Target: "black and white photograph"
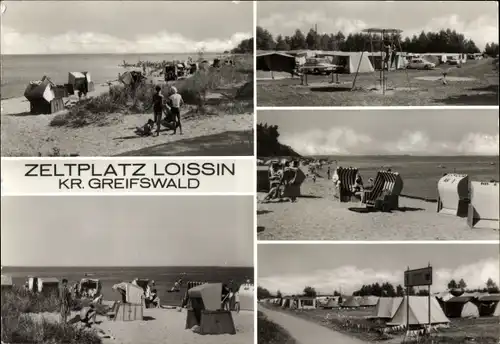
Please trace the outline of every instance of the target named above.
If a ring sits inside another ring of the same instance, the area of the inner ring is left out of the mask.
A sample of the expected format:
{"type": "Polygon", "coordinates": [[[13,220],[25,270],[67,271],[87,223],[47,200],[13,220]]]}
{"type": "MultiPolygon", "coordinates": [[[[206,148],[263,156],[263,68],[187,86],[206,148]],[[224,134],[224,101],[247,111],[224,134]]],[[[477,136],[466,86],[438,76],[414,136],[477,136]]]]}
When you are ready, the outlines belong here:
{"type": "Polygon", "coordinates": [[[257,322],[259,343],[333,343],[352,344],[375,343],[471,343],[496,344],[500,335],[499,318],[500,314],[499,257],[498,244],[445,244],[258,244],[258,318],[257,322]]]}
{"type": "Polygon", "coordinates": [[[254,344],[254,260],[253,197],[249,196],[61,196],[15,197],[2,197],[1,240],[2,275],[1,280],[2,329],[1,336],[2,343],[138,344],[164,343],[189,344],[201,343],[254,344]]]}
{"type": "Polygon", "coordinates": [[[466,109],[444,109],[328,110],[258,110],[257,115],[257,234],[260,240],[499,240],[499,126],[498,109],[466,109]]]}
{"type": "Polygon", "coordinates": [[[253,156],[254,65],[253,42],[253,1],[30,1],[2,1],[1,60],[1,153],[2,157],[117,156],[253,156]]]}
{"type": "Polygon", "coordinates": [[[493,1],[290,1],[257,1],[256,55],[257,103],[259,107],[342,106],[449,106],[498,105],[498,86],[499,82],[498,65],[498,2],[493,1]]]}

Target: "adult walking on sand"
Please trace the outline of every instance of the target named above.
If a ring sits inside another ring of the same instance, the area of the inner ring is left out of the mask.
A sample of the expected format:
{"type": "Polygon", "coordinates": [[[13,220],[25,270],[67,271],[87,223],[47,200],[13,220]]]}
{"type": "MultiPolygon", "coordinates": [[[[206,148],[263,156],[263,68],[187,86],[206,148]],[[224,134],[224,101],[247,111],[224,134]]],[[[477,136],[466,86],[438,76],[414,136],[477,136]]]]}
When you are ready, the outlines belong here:
{"type": "Polygon", "coordinates": [[[161,125],[161,121],[162,115],[165,105],[164,97],[162,93],[161,92],[162,90],[160,86],[156,86],[155,88],[155,92],[153,95],[152,100],[152,104],[144,110],[148,111],[151,107],[153,107],[154,115],[154,122],[156,125],[156,131],[155,136],[159,136],[161,125]]]}
{"type": "Polygon", "coordinates": [[[60,302],[61,322],[66,324],[68,316],[70,314],[71,298],[71,294],[68,288],[68,283],[67,279],[63,279],[62,281],[62,285],[60,291],[60,302]]]}
{"type": "Polygon", "coordinates": [[[181,95],[180,95],[175,87],[172,87],[171,90],[172,94],[169,97],[169,101],[171,109],[172,116],[176,119],[176,124],[174,128],[174,133],[172,134],[176,134],[177,127],[179,127],[180,133],[181,136],[182,134],[182,128],[180,116],[180,109],[184,104],[184,102],[181,95]]]}

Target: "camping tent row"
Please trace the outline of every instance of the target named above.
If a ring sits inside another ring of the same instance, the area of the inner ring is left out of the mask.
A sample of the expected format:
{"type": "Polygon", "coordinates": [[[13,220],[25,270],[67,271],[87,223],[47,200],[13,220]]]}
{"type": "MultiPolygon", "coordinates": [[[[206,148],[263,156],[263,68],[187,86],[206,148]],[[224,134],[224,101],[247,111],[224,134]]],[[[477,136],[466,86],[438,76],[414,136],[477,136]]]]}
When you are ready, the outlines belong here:
{"type": "Polygon", "coordinates": [[[442,308],[447,316],[451,318],[461,317],[464,318],[476,318],[482,316],[500,316],[500,294],[487,294],[475,293],[471,294],[465,293],[461,295],[449,298],[445,301],[442,299],[438,299],[442,308]]]}
{"type": "MultiPolygon", "coordinates": [[[[328,63],[344,67],[337,70],[337,73],[349,74],[360,73],[369,73],[382,68],[385,57],[385,52],[356,52],[334,51],[266,51],[257,53],[257,70],[282,72],[291,73],[299,66],[304,65],[308,59],[315,58],[326,58],[328,63]]],[[[458,61],[461,64],[467,62],[467,54],[449,53],[435,53],[413,54],[402,52],[396,52],[390,62],[389,69],[394,70],[398,70],[405,69],[412,58],[420,57],[436,64],[436,65],[446,63],[452,60],[458,61]]]]}

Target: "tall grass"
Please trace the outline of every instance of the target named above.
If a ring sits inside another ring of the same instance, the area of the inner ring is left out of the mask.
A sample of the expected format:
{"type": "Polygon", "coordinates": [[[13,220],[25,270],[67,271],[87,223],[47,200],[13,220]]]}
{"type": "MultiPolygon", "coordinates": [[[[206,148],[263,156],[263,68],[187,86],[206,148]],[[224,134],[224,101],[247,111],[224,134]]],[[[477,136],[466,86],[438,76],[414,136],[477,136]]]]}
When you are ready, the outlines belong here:
{"type": "MultiPolygon", "coordinates": [[[[81,100],[69,109],[68,113],[56,116],[51,122],[50,126],[82,127],[90,125],[106,125],[122,119],[121,115],[136,113],[144,113],[151,105],[152,97],[155,92],[156,85],[148,83],[142,83],[134,90],[123,85],[111,86],[108,93],[81,100]]],[[[236,100],[237,95],[221,91],[234,88],[242,83],[252,80],[253,70],[252,60],[247,57],[235,58],[234,65],[223,65],[219,68],[211,68],[196,72],[192,77],[175,82],[175,86],[187,105],[192,105],[197,113],[207,113],[207,97],[210,91],[220,91],[230,100],[236,100]]],[[[165,97],[170,96],[171,85],[162,85],[162,92],[165,97]]],[[[253,101],[253,90],[251,97],[241,97],[253,101]]]]}
{"type": "Polygon", "coordinates": [[[48,320],[43,317],[37,317],[32,313],[55,312],[59,311],[59,302],[57,294],[53,294],[45,295],[32,293],[20,288],[15,288],[11,290],[2,290],[1,295],[1,340],[5,343],[18,343],[53,344],[66,343],[75,344],[79,343],[84,344],[98,344],[102,342],[97,334],[92,331],[82,329],[48,320]]]}

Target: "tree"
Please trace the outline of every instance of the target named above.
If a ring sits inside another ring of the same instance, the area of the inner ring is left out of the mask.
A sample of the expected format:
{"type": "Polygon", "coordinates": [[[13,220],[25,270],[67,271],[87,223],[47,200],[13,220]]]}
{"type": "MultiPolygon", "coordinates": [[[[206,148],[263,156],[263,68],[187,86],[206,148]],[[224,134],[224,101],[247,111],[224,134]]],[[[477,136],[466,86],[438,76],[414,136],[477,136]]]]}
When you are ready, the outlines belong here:
{"type": "Polygon", "coordinates": [[[278,290],[276,294],[276,297],[280,299],[282,298],[282,294],[280,290],[278,290]]]}
{"type": "Polygon", "coordinates": [[[420,296],[428,296],[429,294],[428,289],[420,289],[419,291],[418,289],[417,295],[420,296]]]}
{"type": "Polygon", "coordinates": [[[333,296],[341,296],[341,294],[339,292],[335,290],[333,293],[333,296]]]}
{"type": "Polygon", "coordinates": [[[448,284],[448,286],[447,284],[448,289],[454,289],[458,288],[458,286],[455,280],[453,278],[448,284]]]}
{"type": "Polygon", "coordinates": [[[490,278],[489,278],[486,283],[486,285],[488,292],[493,293],[498,293],[499,291],[499,289],[496,283],[490,278]]]}
{"type": "Polygon", "coordinates": [[[317,293],[315,289],[313,288],[314,287],[306,286],[303,291],[303,295],[309,297],[316,297],[317,293]]]}
{"type": "Polygon", "coordinates": [[[499,45],[496,43],[490,42],[492,43],[487,43],[484,50],[484,54],[485,54],[492,57],[497,57],[499,53],[499,45]]]}
{"type": "Polygon", "coordinates": [[[290,46],[283,37],[282,35],[278,35],[276,39],[276,44],[275,49],[278,51],[286,51],[290,50],[290,46]]]}
{"type": "Polygon", "coordinates": [[[396,288],[396,296],[401,297],[405,295],[404,288],[400,285],[399,284],[396,288]]]}
{"type": "Polygon", "coordinates": [[[463,278],[458,282],[458,288],[463,289],[464,289],[468,286],[467,285],[463,278]]]}
{"type": "Polygon", "coordinates": [[[274,49],[275,45],[275,43],[272,34],[267,30],[259,26],[257,26],[256,31],[256,41],[257,49],[260,50],[270,50],[274,49]]]}
{"type": "Polygon", "coordinates": [[[266,289],[262,287],[258,286],[257,289],[257,299],[260,300],[264,299],[269,298],[271,297],[271,293],[266,289]]]}
{"type": "Polygon", "coordinates": [[[252,54],[254,49],[253,48],[253,44],[254,40],[253,37],[251,38],[242,40],[238,45],[237,47],[232,50],[232,53],[239,54],[252,54]]]}
{"type": "Polygon", "coordinates": [[[317,33],[314,29],[310,29],[306,37],[306,44],[308,49],[313,50],[317,50],[318,48],[319,42],[319,38],[317,33]]]}
{"type": "Polygon", "coordinates": [[[295,33],[291,38],[291,43],[290,45],[292,50],[296,50],[305,49],[307,48],[306,39],[304,35],[301,31],[302,30],[297,29],[295,32],[295,33]]]}

